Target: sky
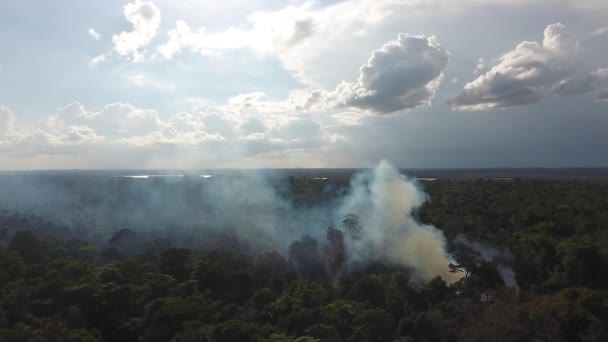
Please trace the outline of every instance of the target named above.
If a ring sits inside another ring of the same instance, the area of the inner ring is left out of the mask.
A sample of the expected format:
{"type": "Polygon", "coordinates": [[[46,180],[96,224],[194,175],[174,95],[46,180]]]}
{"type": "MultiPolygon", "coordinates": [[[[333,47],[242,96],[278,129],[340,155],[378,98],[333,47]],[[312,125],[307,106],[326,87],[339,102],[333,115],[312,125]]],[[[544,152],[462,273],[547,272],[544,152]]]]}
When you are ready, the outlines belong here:
{"type": "Polygon", "coordinates": [[[167,0],[143,1],[90,0],[0,1],[0,170],[42,169],[336,167],[367,167],[385,159],[402,168],[568,167],[608,167],[608,0],[375,0],[301,1],[225,0],[221,1],[167,0]]]}

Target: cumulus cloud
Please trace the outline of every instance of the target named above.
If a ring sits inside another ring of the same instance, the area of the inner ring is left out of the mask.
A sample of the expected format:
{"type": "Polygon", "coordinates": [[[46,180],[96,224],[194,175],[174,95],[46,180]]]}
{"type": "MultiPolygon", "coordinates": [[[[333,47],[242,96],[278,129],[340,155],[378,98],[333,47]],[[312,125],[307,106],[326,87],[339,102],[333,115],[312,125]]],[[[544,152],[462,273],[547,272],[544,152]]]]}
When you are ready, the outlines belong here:
{"type": "Polygon", "coordinates": [[[142,145],[150,146],[167,144],[182,145],[191,145],[212,144],[245,156],[250,156],[279,151],[283,152],[293,150],[317,148],[321,146],[325,140],[326,136],[322,126],[309,115],[295,111],[295,106],[290,100],[284,101],[272,101],[266,94],[259,92],[241,94],[229,99],[225,105],[219,106],[194,106],[191,110],[178,113],[164,123],[162,129],[144,137],[137,137],[129,141],[142,145]]]}
{"type": "Polygon", "coordinates": [[[118,102],[107,104],[97,111],[90,110],[77,101],[60,108],[47,118],[43,125],[27,131],[17,130],[14,126],[14,114],[4,107],[0,107],[0,143],[3,147],[12,146],[21,151],[31,151],[44,154],[84,153],[92,148],[113,148],[194,147],[209,148],[229,154],[233,157],[248,157],[268,153],[285,153],[295,150],[308,150],[321,147],[329,137],[322,126],[309,115],[295,111],[295,105],[291,99],[286,101],[274,101],[261,92],[236,95],[220,106],[196,105],[189,110],[176,113],[163,120],[155,110],[138,108],[131,104],[118,102]]]}
{"type": "MultiPolygon", "coordinates": [[[[156,110],[138,108],[128,103],[109,103],[97,111],[88,109],[77,101],[59,109],[48,117],[44,126],[31,132],[36,145],[66,146],[87,145],[101,143],[108,146],[119,144],[142,147],[167,146],[213,146],[245,156],[251,156],[269,153],[286,153],[290,151],[309,151],[323,149],[328,144],[345,141],[345,137],[335,132],[334,125],[360,124],[361,118],[374,113],[387,113],[428,104],[441,80],[450,55],[439,45],[434,37],[400,34],[397,40],[389,42],[373,53],[367,62],[361,66],[357,82],[341,82],[333,91],[297,92],[283,100],[275,100],[260,92],[245,93],[230,98],[222,105],[194,105],[190,110],[179,112],[162,120],[156,110]],[[343,109],[349,107],[354,111],[345,113],[343,109]],[[306,111],[300,104],[307,102],[306,111]],[[334,118],[331,112],[339,116],[334,118]]],[[[133,74],[126,77],[132,84],[169,90],[173,87],[155,81],[142,74],[133,74]]]]}
{"type": "Polygon", "coordinates": [[[158,118],[158,113],[154,110],[138,108],[128,103],[113,103],[105,105],[100,111],[89,111],[80,103],[74,102],[56,111],[53,115],[49,116],[43,131],[50,142],[57,144],[78,144],[96,142],[104,140],[114,141],[140,135],[144,135],[157,130],[162,125],[162,121],[158,118]]]}
{"type": "Polygon", "coordinates": [[[229,99],[225,105],[213,107],[209,106],[195,106],[189,111],[178,113],[163,123],[159,130],[142,137],[133,137],[128,141],[141,145],[175,144],[180,145],[197,145],[212,142],[220,142],[226,147],[232,150],[238,150],[248,154],[257,154],[272,151],[287,149],[309,148],[319,146],[323,140],[322,127],[309,116],[295,112],[295,105],[289,101],[274,101],[270,99],[264,93],[256,92],[236,96],[229,99]]]}
{"type": "MultiPolygon", "coordinates": [[[[16,122],[16,117],[10,109],[4,106],[0,105],[0,151],[4,151],[24,143],[27,143],[36,139],[36,134],[17,127],[16,122]]],[[[21,154],[24,151],[20,151],[21,154]]]]}
{"type": "MultiPolygon", "coordinates": [[[[387,1],[367,0],[345,0],[328,2],[318,1],[299,1],[281,8],[250,13],[244,20],[225,29],[205,27],[203,23],[180,21],[168,32],[167,39],[159,49],[159,54],[169,59],[184,51],[201,52],[206,55],[213,53],[220,54],[227,50],[240,49],[248,49],[274,57],[301,83],[316,87],[329,87],[344,78],[350,68],[356,68],[357,64],[348,57],[363,56],[379,40],[384,41],[387,36],[395,34],[398,27],[403,30],[404,24],[410,31],[412,22],[417,23],[415,27],[424,27],[424,23],[444,18],[453,23],[455,17],[472,10],[485,11],[488,4],[497,4],[501,6],[511,6],[529,9],[530,5],[529,1],[517,0],[510,1],[500,0],[460,0],[456,1],[436,0],[391,0],[387,1]],[[328,56],[340,56],[340,58],[328,58],[328,56]]],[[[591,2],[599,4],[602,0],[567,2],[556,0],[545,0],[573,10],[591,10],[591,2]]]]}
{"type": "Polygon", "coordinates": [[[181,51],[186,49],[195,52],[211,56],[220,54],[220,52],[212,50],[206,47],[205,46],[204,28],[200,28],[198,32],[193,32],[189,25],[184,20],[178,20],[175,28],[167,32],[169,39],[166,43],[157,47],[158,52],[166,59],[172,59],[174,55],[179,54],[181,51]]]}
{"type": "Polygon", "coordinates": [[[272,12],[255,12],[248,16],[246,26],[237,28],[233,27],[224,31],[210,32],[203,26],[194,31],[186,21],[178,20],[174,29],[167,32],[168,41],[156,49],[164,58],[169,59],[184,50],[188,50],[206,55],[216,55],[225,50],[248,48],[264,53],[280,54],[281,51],[297,44],[313,34],[316,25],[313,8],[315,4],[310,2],[299,5],[290,5],[280,10],[272,12]]]}
{"type": "Polygon", "coordinates": [[[306,1],[270,11],[257,11],[249,14],[243,22],[223,30],[211,30],[203,26],[192,30],[191,25],[182,20],[177,21],[175,27],[167,32],[168,40],[157,49],[160,55],[169,60],[184,50],[191,51],[205,55],[220,54],[228,50],[249,49],[263,56],[272,56],[278,59],[283,67],[302,83],[310,85],[319,86],[318,80],[328,74],[327,68],[321,68],[329,63],[343,64],[348,61],[328,60],[325,56],[343,52],[342,45],[348,44],[362,52],[367,46],[352,45],[353,40],[365,37],[372,28],[387,25],[386,19],[390,17],[394,18],[405,11],[404,7],[413,6],[400,1],[348,0],[330,4],[314,1],[306,1]]]}
{"type": "Polygon", "coordinates": [[[16,126],[16,118],[13,112],[8,108],[0,104],[0,148],[6,148],[12,146],[30,138],[31,135],[26,131],[17,127],[16,126]]]}
{"type": "Polygon", "coordinates": [[[572,76],[576,64],[579,47],[579,43],[572,33],[561,23],[548,25],[544,32],[544,39],[542,43],[525,41],[517,45],[515,49],[506,53],[500,58],[500,62],[487,72],[471,82],[467,83],[461,93],[449,101],[453,109],[462,110],[478,110],[500,108],[534,103],[543,99],[547,90],[572,76]]]}
{"type": "Polygon", "coordinates": [[[341,82],[334,90],[329,92],[321,90],[313,91],[310,95],[306,107],[311,109],[328,108],[356,108],[382,114],[413,108],[430,103],[443,77],[443,73],[449,60],[449,53],[436,41],[435,37],[415,36],[401,33],[397,40],[386,43],[383,47],[373,52],[367,63],[361,66],[357,82],[341,82]]]}
{"type": "Polygon", "coordinates": [[[88,34],[95,40],[100,40],[102,37],[102,35],[98,33],[95,29],[91,28],[88,30],[88,34]]]}
{"type": "Polygon", "coordinates": [[[92,128],[88,126],[69,125],[61,130],[45,131],[37,131],[35,136],[39,139],[41,138],[44,140],[37,142],[47,143],[51,145],[77,145],[91,143],[95,143],[103,141],[104,137],[97,134],[97,132],[92,128]]]}
{"type": "Polygon", "coordinates": [[[133,28],[131,31],[124,31],[112,37],[112,41],[114,45],[113,50],[119,55],[128,58],[133,62],[138,62],[142,61],[143,57],[142,49],[149,45],[152,40],[156,35],[161,21],[161,13],[158,7],[151,2],[137,0],[133,3],[130,3],[124,6],[124,15],[128,22],[132,24],[133,28]]]}

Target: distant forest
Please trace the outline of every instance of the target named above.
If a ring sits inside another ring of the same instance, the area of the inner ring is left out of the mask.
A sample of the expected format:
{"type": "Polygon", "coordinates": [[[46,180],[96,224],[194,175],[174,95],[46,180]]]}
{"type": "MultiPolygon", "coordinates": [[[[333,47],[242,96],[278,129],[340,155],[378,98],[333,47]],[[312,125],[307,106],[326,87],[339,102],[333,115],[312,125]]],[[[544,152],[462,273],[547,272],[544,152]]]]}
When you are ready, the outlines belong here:
{"type": "Polygon", "coordinates": [[[358,229],[355,216],[345,218],[344,227],[328,228],[325,240],[305,235],[286,248],[287,253],[248,251],[246,242],[226,232],[199,246],[185,247],[123,227],[100,246],[74,236],[59,236],[65,227],[36,215],[4,210],[0,217],[0,341],[230,341],[301,341],[608,341],[608,181],[600,180],[435,180],[422,184],[430,200],[415,214],[421,222],[439,227],[447,237],[448,250],[454,261],[444,267],[462,278],[451,284],[439,277],[424,282],[408,270],[376,262],[351,272],[335,274],[342,258],[341,238],[347,228],[358,229]]]}

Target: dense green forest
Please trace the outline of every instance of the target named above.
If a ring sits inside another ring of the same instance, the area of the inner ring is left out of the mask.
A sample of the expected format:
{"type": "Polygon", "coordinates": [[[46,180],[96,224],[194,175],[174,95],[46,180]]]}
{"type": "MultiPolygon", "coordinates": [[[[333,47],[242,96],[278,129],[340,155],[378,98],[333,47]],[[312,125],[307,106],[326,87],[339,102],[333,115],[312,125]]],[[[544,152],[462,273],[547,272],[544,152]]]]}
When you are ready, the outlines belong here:
{"type": "Polygon", "coordinates": [[[121,245],[133,232],[124,229],[104,248],[76,239],[48,239],[26,228],[28,220],[22,220],[19,227],[0,226],[0,232],[12,232],[0,246],[0,341],[394,341],[608,341],[608,181],[551,181],[529,180],[497,181],[437,181],[423,183],[430,200],[417,215],[422,222],[435,225],[444,231],[455,263],[445,266],[463,278],[450,285],[439,277],[424,282],[406,270],[375,263],[344,275],[335,282],[328,274],[341,253],[333,253],[331,261],[314,259],[319,250],[332,245],[340,231],[328,230],[327,241],[319,241],[307,236],[293,242],[284,256],[276,252],[247,253],[228,242],[221,248],[204,247],[189,249],[171,247],[159,240],[146,241],[139,255],[120,254],[121,245]],[[513,273],[515,284],[504,278],[504,268],[513,273]]]}

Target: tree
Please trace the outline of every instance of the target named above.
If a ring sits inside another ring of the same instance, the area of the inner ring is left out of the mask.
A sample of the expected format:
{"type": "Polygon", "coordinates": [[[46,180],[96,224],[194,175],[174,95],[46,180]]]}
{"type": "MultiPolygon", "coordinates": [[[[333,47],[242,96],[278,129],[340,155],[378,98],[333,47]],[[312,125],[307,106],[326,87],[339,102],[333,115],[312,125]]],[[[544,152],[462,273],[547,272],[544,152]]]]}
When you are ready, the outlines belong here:
{"type": "Polygon", "coordinates": [[[26,262],[40,262],[43,257],[43,249],[42,244],[38,237],[30,231],[17,231],[11,239],[9,243],[9,248],[15,251],[21,255],[26,262]]]}
{"type": "Polygon", "coordinates": [[[319,247],[317,240],[308,235],[304,235],[300,239],[293,242],[289,247],[288,255],[290,264],[297,270],[300,275],[306,278],[319,281],[323,281],[327,279],[324,265],[321,258],[319,247]]]}
{"type": "Polygon", "coordinates": [[[449,263],[448,267],[451,273],[458,273],[463,275],[465,279],[468,278],[472,271],[474,271],[477,265],[480,258],[480,253],[476,251],[470,247],[463,244],[456,244],[453,254],[456,263],[449,263]]]}
{"type": "Polygon", "coordinates": [[[362,226],[360,224],[359,220],[360,220],[359,216],[358,216],[354,214],[347,214],[342,222],[343,226],[348,233],[354,238],[358,238],[362,230],[362,226]]]}
{"type": "Polygon", "coordinates": [[[258,331],[258,327],[251,323],[238,320],[229,320],[218,324],[205,326],[201,330],[200,341],[217,342],[251,342],[259,340],[258,331]]]}
{"type": "Polygon", "coordinates": [[[189,249],[179,248],[171,248],[162,252],[161,252],[159,260],[159,268],[162,273],[168,274],[180,282],[189,278],[191,270],[189,263],[191,256],[191,252],[189,249]]]}
{"type": "Polygon", "coordinates": [[[329,227],[326,234],[328,244],[326,247],[326,262],[328,271],[330,278],[334,279],[342,268],[344,264],[346,259],[345,248],[343,238],[343,233],[339,230],[329,227]]]}

